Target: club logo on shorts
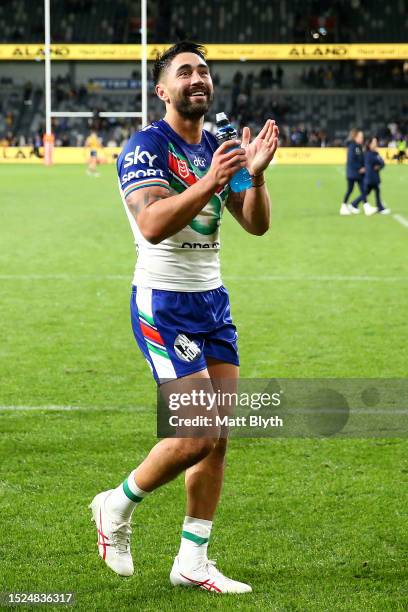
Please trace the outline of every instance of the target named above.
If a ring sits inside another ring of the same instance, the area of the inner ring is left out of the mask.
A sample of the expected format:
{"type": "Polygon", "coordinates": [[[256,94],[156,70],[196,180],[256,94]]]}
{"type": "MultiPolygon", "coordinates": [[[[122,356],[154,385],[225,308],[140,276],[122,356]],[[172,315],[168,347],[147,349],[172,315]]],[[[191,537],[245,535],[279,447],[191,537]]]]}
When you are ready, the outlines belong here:
{"type": "Polygon", "coordinates": [[[177,159],[178,164],[178,168],[179,174],[181,178],[187,178],[189,174],[189,170],[186,161],[177,159]]]}
{"type": "Polygon", "coordinates": [[[186,362],[192,362],[199,358],[201,354],[201,350],[197,343],[189,339],[185,334],[179,334],[176,338],[174,344],[174,349],[177,356],[182,360],[186,362]]]}

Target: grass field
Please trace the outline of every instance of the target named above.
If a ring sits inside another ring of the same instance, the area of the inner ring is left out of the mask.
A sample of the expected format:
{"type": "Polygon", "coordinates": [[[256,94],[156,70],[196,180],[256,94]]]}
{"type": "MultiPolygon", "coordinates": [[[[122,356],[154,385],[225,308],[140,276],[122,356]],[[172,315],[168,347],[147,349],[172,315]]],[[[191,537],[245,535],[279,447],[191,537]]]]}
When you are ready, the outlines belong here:
{"type": "MultiPolygon", "coordinates": [[[[408,610],[408,442],[401,439],[341,440],[232,440],[225,487],[213,532],[211,552],[223,572],[253,585],[253,595],[218,598],[203,592],[172,590],[167,577],[178,545],[185,505],[181,478],[153,494],[134,513],[133,549],[136,571],[132,579],[119,579],[97,558],[96,539],[87,506],[95,493],[119,483],[155,442],[155,387],[131,334],[128,303],[134,256],[131,234],[118,194],[113,167],[103,167],[100,180],[87,178],[83,167],[0,166],[1,298],[1,552],[0,591],[75,591],[77,610],[264,610],[291,611],[408,610]]],[[[274,206],[272,230],[262,238],[247,236],[226,213],[223,225],[223,270],[240,336],[241,372],[243,377],[407,377],[408,369],[408,228],[392,217],[337,216],[345,185],[341,167],[273,167],[267,174],[274,206]]],[[[394,212],[408,219],[407,169],[394,166],[384,170],[384,199],[394,212]]]]}

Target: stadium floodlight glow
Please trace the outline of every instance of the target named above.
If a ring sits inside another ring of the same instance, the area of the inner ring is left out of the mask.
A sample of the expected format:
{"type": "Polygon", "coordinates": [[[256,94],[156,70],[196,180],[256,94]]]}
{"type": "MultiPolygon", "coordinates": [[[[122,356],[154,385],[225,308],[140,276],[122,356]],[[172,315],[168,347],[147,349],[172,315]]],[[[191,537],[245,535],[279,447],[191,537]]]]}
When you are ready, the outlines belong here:
{"type": "Polygon", "coordinates": [[[147,0],[141,0],[141,26],[140,30],[141,36],[141,97],[142,107],[141,112],[114,112],[104,111],[96,113],[89,111],[52,111],[51,106],[51,42],[50,19],[50,0],[44,0],[44,55],[45,77],[45,113],[46,125],[44,139],[44,162],[47,166],[52,164],[54,137],[52,133],[52,118],[60,118],[64,117],[71,118],[90,118],[97,116],[104,118],[128,118],[133,117],[142,119],[142,128],[147,125],[147,27],[147,0]]]}

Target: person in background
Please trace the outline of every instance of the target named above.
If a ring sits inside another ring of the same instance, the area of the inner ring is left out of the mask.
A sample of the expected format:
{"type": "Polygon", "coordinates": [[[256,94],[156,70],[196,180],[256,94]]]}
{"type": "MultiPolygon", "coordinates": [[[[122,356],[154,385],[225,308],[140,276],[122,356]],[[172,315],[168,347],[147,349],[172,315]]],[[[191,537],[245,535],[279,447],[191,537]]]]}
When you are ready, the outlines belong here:
{"type": "Polygon", "coordinates": [[[404,159],[406,159],[407,142],[406,142],[405,138],[401,136],[399,140],[397,142],[397,153],[396,158],[398,163],[401,164],[403,163],[404,159]]]}
{"type": "Polygon", "coordinates": [[[95,130],[92,130],[87,138],[85,142],[85,147],[89,150],[89,154],[87,157],[87,174],[95,177],[99,177],[99,173],[97,172],[98,154],[98,149],[102,149],[102,143],[95,130]]]}
{"type": "Polygon", "coordinates": [[[43,158],[43,156],[40,150],[42,146],[42,139],[41,135],[38,131],[33,138],[32,149],[30,152],[30,159],[33,155],[34,156],[41,159],[43,158]]]}
{"type": "Polygon", "coordinates": [[[366,202],[364,175],[365,171],[363,146],[364,136],[362,130],[352,129],[349,135],[347,150],[347,162],[346,166],[347,188],[340,210],[340,215],[344,216],[354,214],[360,214],[359,204],[362,200],[365,214],[369,215],[376,212],[370,204],[366,202]],[[349,205],[348,200],[353,190],[355,182],[357,183],[360,190],[360,195],[349,205]]]}
{"type": "Polygon", "coordinates": [[[365,189],[366,197],[372,191],[374,190],[376,199],[376,207],[373,211],[383,215],[390,214],[390,209],[385,207],[381,201],[380,186],[381,179],[380,178],[380,172],[384,167],[384,161],[378,151],[378,141],[376,137],[371,137],[367,143],[367,148],[364,156],[365,164],[365,176],[364,174],[365,189]]]}

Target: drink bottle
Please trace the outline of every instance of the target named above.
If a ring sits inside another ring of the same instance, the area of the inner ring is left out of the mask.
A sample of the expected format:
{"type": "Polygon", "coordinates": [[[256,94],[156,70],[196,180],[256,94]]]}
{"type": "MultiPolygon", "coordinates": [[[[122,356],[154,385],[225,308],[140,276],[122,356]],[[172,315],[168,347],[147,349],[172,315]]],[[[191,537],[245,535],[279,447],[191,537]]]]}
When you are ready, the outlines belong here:
{"type": "MultiPolygon", "coordinates": [[[[237,132],[233,126],[230,123],[225,113],[216,113],[216,122],[217,128],[216,137],[220,146],[224,142],[230,140],[235,140],[237,137],[237,132]]],[[[230,181],[230,186],[233,192],[240,192],[252,187],[252,182],[251,177],[246,167],[244,167],[237,171],[230,181]]]]}

